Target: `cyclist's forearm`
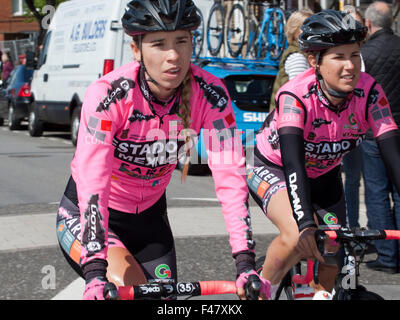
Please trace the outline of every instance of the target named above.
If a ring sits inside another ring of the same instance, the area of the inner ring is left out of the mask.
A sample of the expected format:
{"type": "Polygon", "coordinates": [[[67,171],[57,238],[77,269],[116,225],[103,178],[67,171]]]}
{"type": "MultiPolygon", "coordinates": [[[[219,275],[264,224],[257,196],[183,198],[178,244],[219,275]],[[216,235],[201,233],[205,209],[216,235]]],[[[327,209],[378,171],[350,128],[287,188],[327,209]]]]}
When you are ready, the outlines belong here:
{"type": "Polygon", "coordinates": [[[252,252],[246,251],[244,252],[240,252],[233,255],[235,262],[237,270],[237,276],[238,276],[242,273],[246,272],[250,270],[254,270],[255,268],[255,254],[252,252]]]}
{"type": "Polygon", "coordinates": [[[226,228],[229,234],[232,250],[232,254],[247,250],[254,251],[254,242],[252,238],[251,221],[248,206],[248,200],[249,194],[245,174],[245,158],[241,138],[237,131],[235,124],[230,128],[219,130],[209,130],[204,132],[204,139],[208,157],[208,164],[212,173],[217,198],[221,204],[226,228]]]}
{"type": "Polygon", "coordinates": [[[310,195],[310,189],[306,172],[305,167],[304,138],[303,140],[302,129],[291,127],[286,127],[278,130],[281,152],[282,162],[285,174],[288,193],[293,212],[294,217],[298,225],[300,231],[308,227],[316,226],[313,216],[313,212],[310,195]]]}
{"type": "Polygon", "coordinates": [[[244,174],[244,157],[241,161],[227,165],[214,165],[210,162],[210,167],[214,181],[217,198],[220,201],[227,231],[228,231],[233,254],[243,251],[254,251],[254,242],[252,238],[252,232],[251,219],[249,214],[248,201],[248,189],[244,174]]]}

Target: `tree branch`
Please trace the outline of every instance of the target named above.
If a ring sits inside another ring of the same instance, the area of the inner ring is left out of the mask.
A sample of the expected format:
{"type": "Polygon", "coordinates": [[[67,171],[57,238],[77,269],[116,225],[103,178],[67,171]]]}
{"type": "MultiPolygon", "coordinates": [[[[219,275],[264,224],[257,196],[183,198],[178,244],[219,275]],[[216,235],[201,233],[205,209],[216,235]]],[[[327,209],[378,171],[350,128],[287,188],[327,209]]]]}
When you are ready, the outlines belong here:
{"type": "Polygon", "coordinates": [[[34,0],[24,0],[25,2],[25,3],[35,17],[38,22],[40,23],[43,18],[43,17],[36,9],[34,4],[34,0]]]}

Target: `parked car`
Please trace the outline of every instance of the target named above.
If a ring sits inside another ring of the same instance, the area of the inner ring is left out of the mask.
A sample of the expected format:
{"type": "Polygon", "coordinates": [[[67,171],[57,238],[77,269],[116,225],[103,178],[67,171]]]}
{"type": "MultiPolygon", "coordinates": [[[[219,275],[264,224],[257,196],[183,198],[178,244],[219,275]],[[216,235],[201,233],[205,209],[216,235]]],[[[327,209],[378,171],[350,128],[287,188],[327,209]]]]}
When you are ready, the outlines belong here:
{"type": "MultiPolygon", "coordinates": [[[[245,150],[254,147],[255,143],[255,134],[261,126],[268,114],[270,99],[272,93],[273,85],[278,70],[275,66],[261,65],[253,62],[240,64],[241,63],[232,63],[214,62],[202,61],[198,64],[205,70],[211,73],[224,81],[232,101],[232,105],[236,120],[237,128],[241,133],[242,142],[245,150]]],[[[195,152],[191,152],[191,162],[189,165],[189,174],[198,175],[209,172],[207,162],[207,155],[202,134],[202,132],[195,147],[195,152]]],[[[182,159],[178,166],[182,169],[182,159]]]]}
{"type": "Polygon", "coordinates": [[[10,75],[2,85],[0,88],[0,124],[4,125],[4,119],[8,119],[8,126],[10,130],[16,130],[21,128],[21,121],[27,119],[28,115],[28,109],[31,102],[31,96],[30,85],[33,73],[33,69],[26,68],[25,65],[17,65],[12,71],[10,75]]]}

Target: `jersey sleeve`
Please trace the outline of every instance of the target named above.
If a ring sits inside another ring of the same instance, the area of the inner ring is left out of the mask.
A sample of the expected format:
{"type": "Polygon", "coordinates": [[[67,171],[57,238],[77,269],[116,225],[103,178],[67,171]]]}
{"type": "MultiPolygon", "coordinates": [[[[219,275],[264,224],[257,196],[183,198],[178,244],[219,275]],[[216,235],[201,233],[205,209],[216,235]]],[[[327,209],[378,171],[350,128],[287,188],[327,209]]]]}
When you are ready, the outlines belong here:
{"type": "Polygon", "coordinates": [[[376,84],[370,91],[367,101],[367,119],[377,143],[389,177],[396,187],[397,190],[400,190],[400,172],[399,168],[400,158],[400,135],[399,130],[393,118],[387,98],[382,88],[379,84],[376,84]]]}
{"type": "Polygon", "coordinates": [[[213,78],[211,83],[208,86],[208,93],[211,89],[215,92],[208,96],[214,99],[202,99],[206,102],[205,112],[202,125],[204,139],[208,157],[208,164],[212,173],[217,197],[222,206],[222,212],[224,216],[225,224],[230,237],[230,241],[233,257],[242,252],[254,252],[255,243],[252,238],[252,233],[251,220],[248,207],[248,189],[245,177],[245,160],[241,136],[237,129],[235,117],[228,92],[223,83],[217,78],[213,78]]]}
{"type": "Polygon", "coordinates": [[[77,146],[71,167],[74,179],[76,183],[81,219],[81,240],[82,244],[81,261],[82,265],[94,259],[106,259],[108,243],[108,200],[110,191],[113,154],[113,137],[117,130],[117,124],[120,123],[118,108],[116,104],[110,102],[111,88],[107,82],[97,82],[89,87],[85,95],[82,107],[77,146]]]}
{"type": "Polygon", "coordinates": [[[278,130],[279,140],[284,174],[291,206],[293,211],[293,215],[300,231],[306,228],[316,226],[313,216],[313,211],[311,199],[311,193],[308,178],[305,167],[305,159],[304,140],[303,136],[304,132],[304,126],[305,112],[300,103],[296,98],[288,94],[282,94],[279,98],[278,130]]]}
{"type": "Polygon", "coordinates": [[[278,112],[277,119],[277,128],[279,129],[285,127],[295,127],[300,129],[304,129],[305,116],[305,112],[299,100],[293,96],[288,93],[281,93],[278,99],[277,114],[278,112]]]}
{"type": "Polygon", "coordinates": [[[367,119],[374,137],[377,138],[382,135],[390,131],[398,129],[391,112],[388,100],[380,84],[375,84],[371,89],[367,101],[367,119]]]}

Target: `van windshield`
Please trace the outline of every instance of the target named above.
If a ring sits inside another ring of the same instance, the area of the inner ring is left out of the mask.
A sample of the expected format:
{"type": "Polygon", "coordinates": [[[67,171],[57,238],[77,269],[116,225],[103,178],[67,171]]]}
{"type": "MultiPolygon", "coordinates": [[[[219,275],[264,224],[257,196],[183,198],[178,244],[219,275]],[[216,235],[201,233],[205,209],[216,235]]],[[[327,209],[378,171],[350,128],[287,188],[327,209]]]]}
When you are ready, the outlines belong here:
{"type": "Polygon", "coordinates": [[[225,78],[225,83],[226,85],[232,100],[238,108],[248,111],[263,112],[268,112],[272,90],[273,89],[274,77],[250,75],[236,75],[225,78]]]}
{"type": "Polygon", "coordinates": [[[46,62],[48,49],[52,31],[48,31],[45,36],[45,39],[41,50],[40,53],[38,61],[38,68],[40,68],[46,62]]]}

